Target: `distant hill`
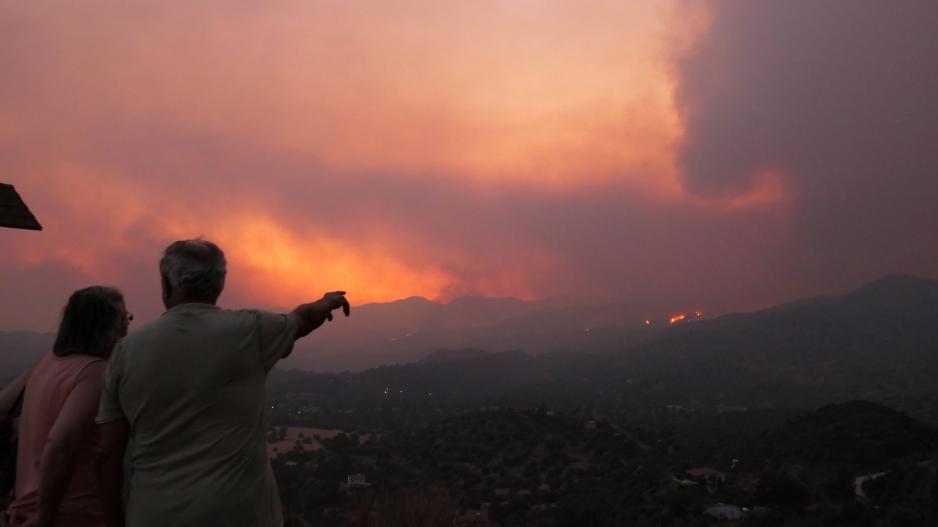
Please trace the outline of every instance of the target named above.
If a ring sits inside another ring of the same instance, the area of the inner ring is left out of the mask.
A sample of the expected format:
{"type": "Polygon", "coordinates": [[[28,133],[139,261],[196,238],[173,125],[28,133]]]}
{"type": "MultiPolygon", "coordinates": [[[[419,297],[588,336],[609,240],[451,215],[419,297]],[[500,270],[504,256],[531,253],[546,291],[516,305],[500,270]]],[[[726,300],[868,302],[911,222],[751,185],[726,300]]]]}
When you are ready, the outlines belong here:
{"type": "Polygon", "coordinates": [[[726,413],[688,420],[677,427],[687,458],[714,464],[726,469],[729,460],[737,458],[737,472],[759,472],[776,470],[780,467],[813,467],[822,469],[837,466],[855,474],[880,472],[897,463],[916,462],[934,457],[938,452],[938,429],[905,413],[871,401],[848,401],[842,403],[830,404],[808,411],[763,412],[759,411],[726,413]]]}
{"type": "Polygon", "coordinates": [[[549,352],[623,353],[618,365],[633,375],[679,377],[690,386],[729,376],[740,383],[752,379],[769,391],[774,383],[794,380],[801,385],[826,385],[834,378],[844,394],[824,394],[842,399],[851,393],[841,382],[849,378],[861,383],[880,384],[884,395],[897,385],[928,383],[930,379],[917,373],[917,366],[926,365],[929,372],[938,369],[938,282],[895,273],[841,296],[805,299],[761,311],[667,326],[668,310],[652,306],[632,307],[616,303],[591,303],[586,300],[560,300],[525,301],[501,298],[464,297],[444,305],[417,297],[390,303],[361,306],[349,319],[325,326],[308,338],[300,341],[292,357],[282,367],[322,371],[361,370],[384,364],[412,363],[440,349],[474,349],[487,351],[520,350],[533,355],[549,352]],[[645,318],[655,321],[651,328],[644,325],[645,318]]]}
{"type": "Polygon", "coordinates": [[[556,351],[606,352],[627,349],[652,337],[657,332],[644,326],[644,321],[649,318],[666,325],[667,310],[645,306],[631,306],[607,302],[596,303],[587,299],[553,299],[526,301],[510,298],[467,297],[444,304],[414,297],[389,303],[364,305],[355,309],[352,317],[322,327],[309,337],[298,342],[293,355],[283,362],[283,367],[322,371],[362,370],[376,366],[415,362],[438,350],[459,349],[475,349],[493,352],[516,349],[535,354],[556,351]]]}
{"type": "Polygon", "coordinates": [[[473,360],[484,358],[490,355],[490,352],[474,349],[460,349],[456,350],[438,350],[423,358],[420,362],[425,364],[442,363],[449,363],[473,360]]]}
{"type": "MultiPolygon", "coordinates": [[[[274,389],[281,383],[338,397],[360,399],[391,397],[426,397],[426,393],[454,402],[499,398],[507,400],[570,402],[610,399],[648,406],[678,405],[692,410],[717,408],[748,409],[810,408],[858,399],[873,400],[938,423],[938,282],[905,275],[890,275],[841,296],[806,299],[752,313],[736,314],[660,329],[645,329],[637,312],[619,305],[581,305],[552,301],[528,302],[512,299],[463,298],[445,305],[418,298],[360,307],[351,318],[328,325],[301,343],[293,357],[277,366],[282,369],[358,364],[365,371],[338,375],[280,372],[271,379],[274,389]]],[[[9,368],[22,370],[52,343],[50,335],[0,333],[0,358],[9,368]]]]}
{"type": "MultiPolygon", "coordinates": [[[[363,370],[383,365],[415,362],[438,350],[472,349],[494,352],[509,350],[523,350],[529,353],[560,351],[610,352],[628,348],[653,337],[657,331],[644,327],[644,320],[650,318],[665,325],[668,311],[660,308],[569,298],[528,301],[511,298],[496,298],[465,296],[446,304],[415,297],[384,303],[356,306],[351,317],[323,326],[310,336],[299,341],[292,355],[281,363],[281,367],[320,371],[363,370]]],[[[2,354],[15,353],[32,345],[23,340],[25,333],[0,333],[0,376],[5,372],[2,354]]],[[[52,336],[44,335],[39,340],[51,342],[52,336]]]]}
{"type": "MultiPolygon", "coordinates": [[[[938,322],[938,282],[902,275],[890,275],[842,296],[808,299],[749,314],[728,315],[714,320],[676,328],[631,353],[618,355],[614,370],[628,376],[656,382],[661,389],[680,386],[680,394],[672,394],[687,403],[702,402],[771,406],[782,404],[810,407],[829,402],[863,399],[885,401],[899,407],[907,407],[903,399],[910,395],[933,397],[938,394],[938,322]]],[[[644,386],[653,391],[657,387],[653,382],[644,386]]]]}
{"type": "Polygon", "coordinates": [[[885,464],[892,463],[914,456],[930,454],[938,448],[938,431],[904,413],[867,401],[851,401],[844,403],[829,405],[791,420],[770,433],[765,434],[760,440],[763,456],[777,463],[797,463],[814,465],[827,464],[845,464],[858,467],[869,472],[885,469],[885,464]]]}
{"type": "Polygon", "coordinates": [[[488,353],[479,348],[459,347],[462,351],[425,353],[426,360],[335,377],[326,385],[345,386],[344,397],[382,397],[385,386],[394,387],[396,396],[433,392],[435,398],[462,401],[498,398],[521,401],[579,402],[610,399],[648,406],[678,405],[689,410],[810,408],[858,399],[872,400],[908,411],[931,422],[938,422],[938,309],[938,282],[902,275],[891,275],[841,296],[807,299],[752,313],[731,315],[646,333],[642,339],[597,350],[584,346],[570,351],[534,354],[524,352],[488,353]]]}

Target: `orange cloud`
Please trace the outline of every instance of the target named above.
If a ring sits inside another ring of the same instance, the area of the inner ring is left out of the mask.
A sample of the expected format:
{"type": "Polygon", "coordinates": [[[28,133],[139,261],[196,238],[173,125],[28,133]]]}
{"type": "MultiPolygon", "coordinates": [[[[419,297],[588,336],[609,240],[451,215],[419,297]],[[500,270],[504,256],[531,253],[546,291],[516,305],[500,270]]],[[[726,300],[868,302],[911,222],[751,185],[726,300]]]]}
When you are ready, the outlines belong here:
{"type": "Polygon", "coordinates": [[[520,182],[565,188],[587,182],[626,178],[652,191],[661,187],[660,175],[669,165],[675,123],[665,66],[656,52],[664,19],[654,3],[597,2],[588,9],[565,2],[477,2],[460,4],[412,0],[396,4],[374,3],[288,2],[269,7],[129,5],[111,2],[54,9],[21,8],[24,23],[41,27],[51,54],[41,64],[44,83],[57,115],[92,123],[101,112],[113,112],[143,124],[165,122],[286,153],[314,157],[327,169],[346,173],[384,171],[432,177],[456,173],[468,183],[520,182]],[[78,20],[94,19],[94,31],[78,20]],[[67,94],[54,86],[69,86],[67,94]]]}
{"type": "Polygon", "coordinates": [[[179,200],[181,189],[157,184],[145,186],[104,169],[89,170],[75,165],[51,163],[42,167],[43,181],[48,184],[37,203],[44,211],[57,211],[46,223],[46,231],[38,236],[17,238],[10,250],[17,260],[32,267],[58,261],[83,272],[91,282],[120,284],[143,275],[154,277],[160,249],[171,240],[202,236],[217,242],[226,251],[230,264],[229,290],[258,305],[283,307],[306,301],[328,290],[346,289],[355,304],[418,296],[447,300],[464,293],[531,298],[534,294],[528,285],[529,274],[545,267],[550,257],[532,246],[523,264],[504,263],[483,273],[455,274],[452,269],[470,270],[479,256],[456,249],[427,246],[366,217],[356,218],[364,229],[353,239],[330,232],[324,221],[297,223],[295,217],[272,211],[277,207],[240,192],[214,200],[203,200],[206,208],[192,208],[179,200]],[[127,268],[124,260],[114,256],[139,251],[137,268],[127,268]]]}
{"type": "Polygon", "coordinates": [[[358,304],[415,296],[438,296],[454,277],[434,263],[428,262],[418,265],[400,260],[392,247],[388,247],[389,240],[340,240],[316,228],[289,229],[268,216],[235,212],[214,225],[199,221],[171,224],[166,229],[167,237],[174,239],[193,237],[192,233],[201,232],[218,243],[226,252],[230,262],[231,286],[248,290],[251,297],[266,306],[288,306],[314,298],[328,290],[346,289],[354,303],[358,304]]]}
{"type": "Polygon", "coordinates": [[[705,237],[680,234],[736,212],[778,209],[791,197],[781,173],[770,174],[741,195],[709,200],[686,193],[673,154],[684,134],[673,104],[669,49],[661,40],[669,33],[668,0],[641,2],[602,0],[585,5],[561,0],[350,2],[320,0],[251,4],[95,1],[78,4],[21,3],[5,9],[0,34],[0,66],[8,82],[0,83],[0,167],[23,192],[47,229],[39,236],[2,238],[0,247],[26,268],[61,265],[85,280],[131,287],[158,312],[155,271],[160,249],[172,239],[202,235],[218,242],[229,255],[232,275],[228,290],[237,302],[288,306],[330,289],[346,288],[356,304],[416,295],[447,300],[464,293],[531,298],[571,290],[584,294],[628,289],[627,282],[649,287],[661,273],[659,258],[639,247],[664,243],[680,262],[683,246],[705,237]]]}

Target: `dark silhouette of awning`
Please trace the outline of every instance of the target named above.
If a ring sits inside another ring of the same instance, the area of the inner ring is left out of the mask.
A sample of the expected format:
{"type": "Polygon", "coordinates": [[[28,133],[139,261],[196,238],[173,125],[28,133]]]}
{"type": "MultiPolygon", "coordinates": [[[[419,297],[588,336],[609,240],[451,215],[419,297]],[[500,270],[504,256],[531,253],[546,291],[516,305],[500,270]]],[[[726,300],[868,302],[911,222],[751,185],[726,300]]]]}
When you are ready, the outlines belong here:
{"type": "Polygon", "coordinates": [[[42,230],[42,226],[38,222],[21,198],[12,185],[0,183],[0,227],[16,228],[34,230],[42,230]]]}

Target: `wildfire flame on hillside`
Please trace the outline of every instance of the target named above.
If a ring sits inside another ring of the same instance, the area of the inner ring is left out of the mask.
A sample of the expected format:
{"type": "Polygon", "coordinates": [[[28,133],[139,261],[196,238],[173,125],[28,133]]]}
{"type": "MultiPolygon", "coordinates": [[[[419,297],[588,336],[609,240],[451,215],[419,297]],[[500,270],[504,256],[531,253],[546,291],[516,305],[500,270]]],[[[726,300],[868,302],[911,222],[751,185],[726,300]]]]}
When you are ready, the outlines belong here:
{"type": "MultiPolygon", "coordinates": [[[[687,313],[679,313],[672,316],[668,319],[668,324],[671,325],[684,321],[690,321],[694,319],[699,319],[703,318],[703,313],[700,311],[693,311],[693,314],[691,315],[687,313]]],[[[655,324],[651,319],[644,319],[644,325],[649,327],[655,324]]]]}

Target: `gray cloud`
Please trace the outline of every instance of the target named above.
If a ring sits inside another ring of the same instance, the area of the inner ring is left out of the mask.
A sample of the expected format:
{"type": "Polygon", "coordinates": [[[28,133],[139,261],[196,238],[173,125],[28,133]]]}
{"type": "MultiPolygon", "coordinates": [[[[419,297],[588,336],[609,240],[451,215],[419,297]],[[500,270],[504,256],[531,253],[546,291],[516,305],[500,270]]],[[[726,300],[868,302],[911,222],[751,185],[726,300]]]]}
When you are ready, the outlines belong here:
{"type": "Polygon", "coordinates": [[[710,1],[712,23],[689,53],[679,59],[677,101],[687,133],[679,155],[686,188],[702,195],[723,195],[743,191],[754,184],[754,176],[765,169],[780,172],[795,196],[792,211],[792,247],[782,263],[785,272],[811,288],[841,285],[891,271],[904,270],[932,275],[938,267],[938,99],[938,3],[927,1],[890,2],[866,1],[782,2],[763,0],[710,1]]]}

